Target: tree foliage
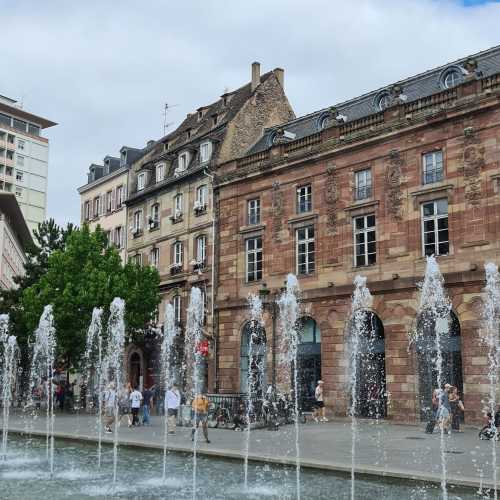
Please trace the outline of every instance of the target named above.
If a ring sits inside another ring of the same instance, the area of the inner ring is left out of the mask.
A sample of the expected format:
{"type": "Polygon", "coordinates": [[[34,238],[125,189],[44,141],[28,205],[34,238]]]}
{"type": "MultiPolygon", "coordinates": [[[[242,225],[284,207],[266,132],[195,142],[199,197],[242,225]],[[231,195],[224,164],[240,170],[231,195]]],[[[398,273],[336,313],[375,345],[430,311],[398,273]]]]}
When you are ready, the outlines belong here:
{"type": "Polygon", "coordinates": [[[85,224],[81,229],[71,231],[61,243],[61,247],[48,254],[46,271],[33,283],[24,289],[20,298],[20,305],[27,331],[34,332],[45,304],[52,304],[57,335],[57,350],[59,360],[65,364],[67,368],[78,365],[85,348],[86,333],[94,307],[103,307],[106,311],[114,297],[122,297],[126,303],[126,322],[129,333],[135,341],[153,319],[160,300],[158,289],[159,277],[157,270],[150,267],[142,267],[129,263],[123,265],[116,249],[108,247],[105,233],[99,227],[92,233],[85,224]]]}

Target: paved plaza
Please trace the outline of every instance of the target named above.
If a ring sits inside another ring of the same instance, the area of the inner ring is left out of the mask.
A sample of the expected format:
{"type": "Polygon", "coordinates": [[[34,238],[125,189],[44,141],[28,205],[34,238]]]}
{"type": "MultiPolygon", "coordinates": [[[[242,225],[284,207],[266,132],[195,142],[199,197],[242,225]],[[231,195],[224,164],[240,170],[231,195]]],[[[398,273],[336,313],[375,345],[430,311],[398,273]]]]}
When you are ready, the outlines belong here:
{"type": "MultiPolygon", "coordinates": [[[[423,432],[423,426],[412,426],[362,421],[359,425],[356,449],[356,471],[360,473],[412,478],[439,482],[441,469],[439,432],[429,436],[423,432]]],[[[351,471],[351,422],[347,419],[321,424],[310,422],[300,426],[300,446],[303,466],[328,470],[351,471]]],[[[492,445],[491,441],[479,441],[477,429],[465,428],[464,432],[445,437],[448,480],[453,483],[477,487],[490,484],[492,476],[491,459],[492,445]]],[[[262,429],[251,431],[250,458],[254,460],[295,464],[295,433],[293,425],[288,425],[275,432],[262,429]]],[[[245,443],[244,433],[225,429],[209,429],[210,445],[200,439],[199,450],[203,454],[242,459],[245,443]]],[[[120,428],[119,436],[121,445],[161,449],[163,445],[163,419],[153,416],[151,427],[129,428],[125,425],[120,428]]],[[[88,415],[56,415],[55,432],[57,437],[96,441],[95,418],[88,415]]],[[[169,450],[191,452],[190,428],[180,427],[175,435],[169,437],[169,450]]],[[[25,421],[17,416],[11,416],[10,429],[15,432],[24,432],[25,421]]],[[[44,434],[45,430],[45,419],[39,418],[33,422],[33,432],[44,434]]],[[[112,442],[112,435],[103,435],[103,441],[112,442]]],[[[500,452],[500,443],[496,443],[497,452],[500,452]]]]}

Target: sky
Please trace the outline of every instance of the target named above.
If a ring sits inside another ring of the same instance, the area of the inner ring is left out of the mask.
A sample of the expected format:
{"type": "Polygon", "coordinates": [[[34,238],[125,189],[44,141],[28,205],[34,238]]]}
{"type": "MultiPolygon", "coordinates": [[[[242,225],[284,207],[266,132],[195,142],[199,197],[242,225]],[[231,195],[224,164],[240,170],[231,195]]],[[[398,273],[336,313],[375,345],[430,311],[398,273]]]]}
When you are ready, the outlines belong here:
{"type": "Polygon", "coordinates": [[[480,0],[217,0],[185,0],[178,2],[163,0],[88,0],[81,2],[62,0],[0,0],[2,27],[0,94],[22,100],[25,109],[55,121],[59,125],[43,132],[50,140],[48,215],[61,224],[80,221],[80,202],[77,188],[85,183],[89,164],[100,163],[107,154],[118,156],[121,146],[143,147],[147,141],[163,136],[163,113],[165,102],[171,105],[167,118],[171,132],[188,113],[214,101],[227,90],[233,90],[249,81],[251,62],[260,61],[263,73],[278,66],[285,69],[285,90],[297,116],[329,106],[453,60],[500,44],[500,2],[480,0]]]}

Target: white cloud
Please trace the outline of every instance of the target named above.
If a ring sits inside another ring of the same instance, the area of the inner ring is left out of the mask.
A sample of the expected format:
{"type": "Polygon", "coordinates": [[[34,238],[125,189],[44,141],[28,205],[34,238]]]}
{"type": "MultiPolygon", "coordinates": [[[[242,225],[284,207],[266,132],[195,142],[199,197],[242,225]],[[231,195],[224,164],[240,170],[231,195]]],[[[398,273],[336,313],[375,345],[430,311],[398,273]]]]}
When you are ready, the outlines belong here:
{"type": "Polygon", "coordinates": [[[304,114],[500,43],[495,35],[500,19],[500,4],[489,4],[467,9],[457,2],[432,0],[333,0],[280,0],[168,2],[164,0],[134,1],[39,2],[1,2],[3,43],[0,55],[4,70],[0,93],[23,99],[27,109],[58,122],[58,126],[46,132],[51,142],[49,189],[49,214],[61,223],[69,219],[78,223],[80,207],[76,188],[85,182],[88,164],[99,161],[107,154],[116,154],[122,145],[143,146],[148,139],[160,137],[162,130],[162,108],[165,101],[179,105],[171,110],[170,119],[178,123],[186,113],[215,100],[227,87],[234,88],[249,80],[251,61],[260,60],[265,71],[277,66],[285,68],[285,83],[288,96],[297,113],[304,114]]]}

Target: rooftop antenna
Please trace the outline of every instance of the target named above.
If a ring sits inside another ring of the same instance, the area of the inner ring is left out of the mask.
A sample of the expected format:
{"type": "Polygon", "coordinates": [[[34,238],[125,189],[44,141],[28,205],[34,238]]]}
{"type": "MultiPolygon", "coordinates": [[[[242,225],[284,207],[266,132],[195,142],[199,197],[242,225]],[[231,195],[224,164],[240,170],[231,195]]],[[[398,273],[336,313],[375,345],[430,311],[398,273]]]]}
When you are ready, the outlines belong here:
{"type": "Polygon", "coordinates": [[[175,122],[168,122],[167,119],[167,115],[170,108],[179,106],[176,104],[172,105],[168,103],[165,103],[164,108],[163,119],[164,117],[163,124],[163,135],[167,135],[166,134],[167,129],[175,122]]]}

